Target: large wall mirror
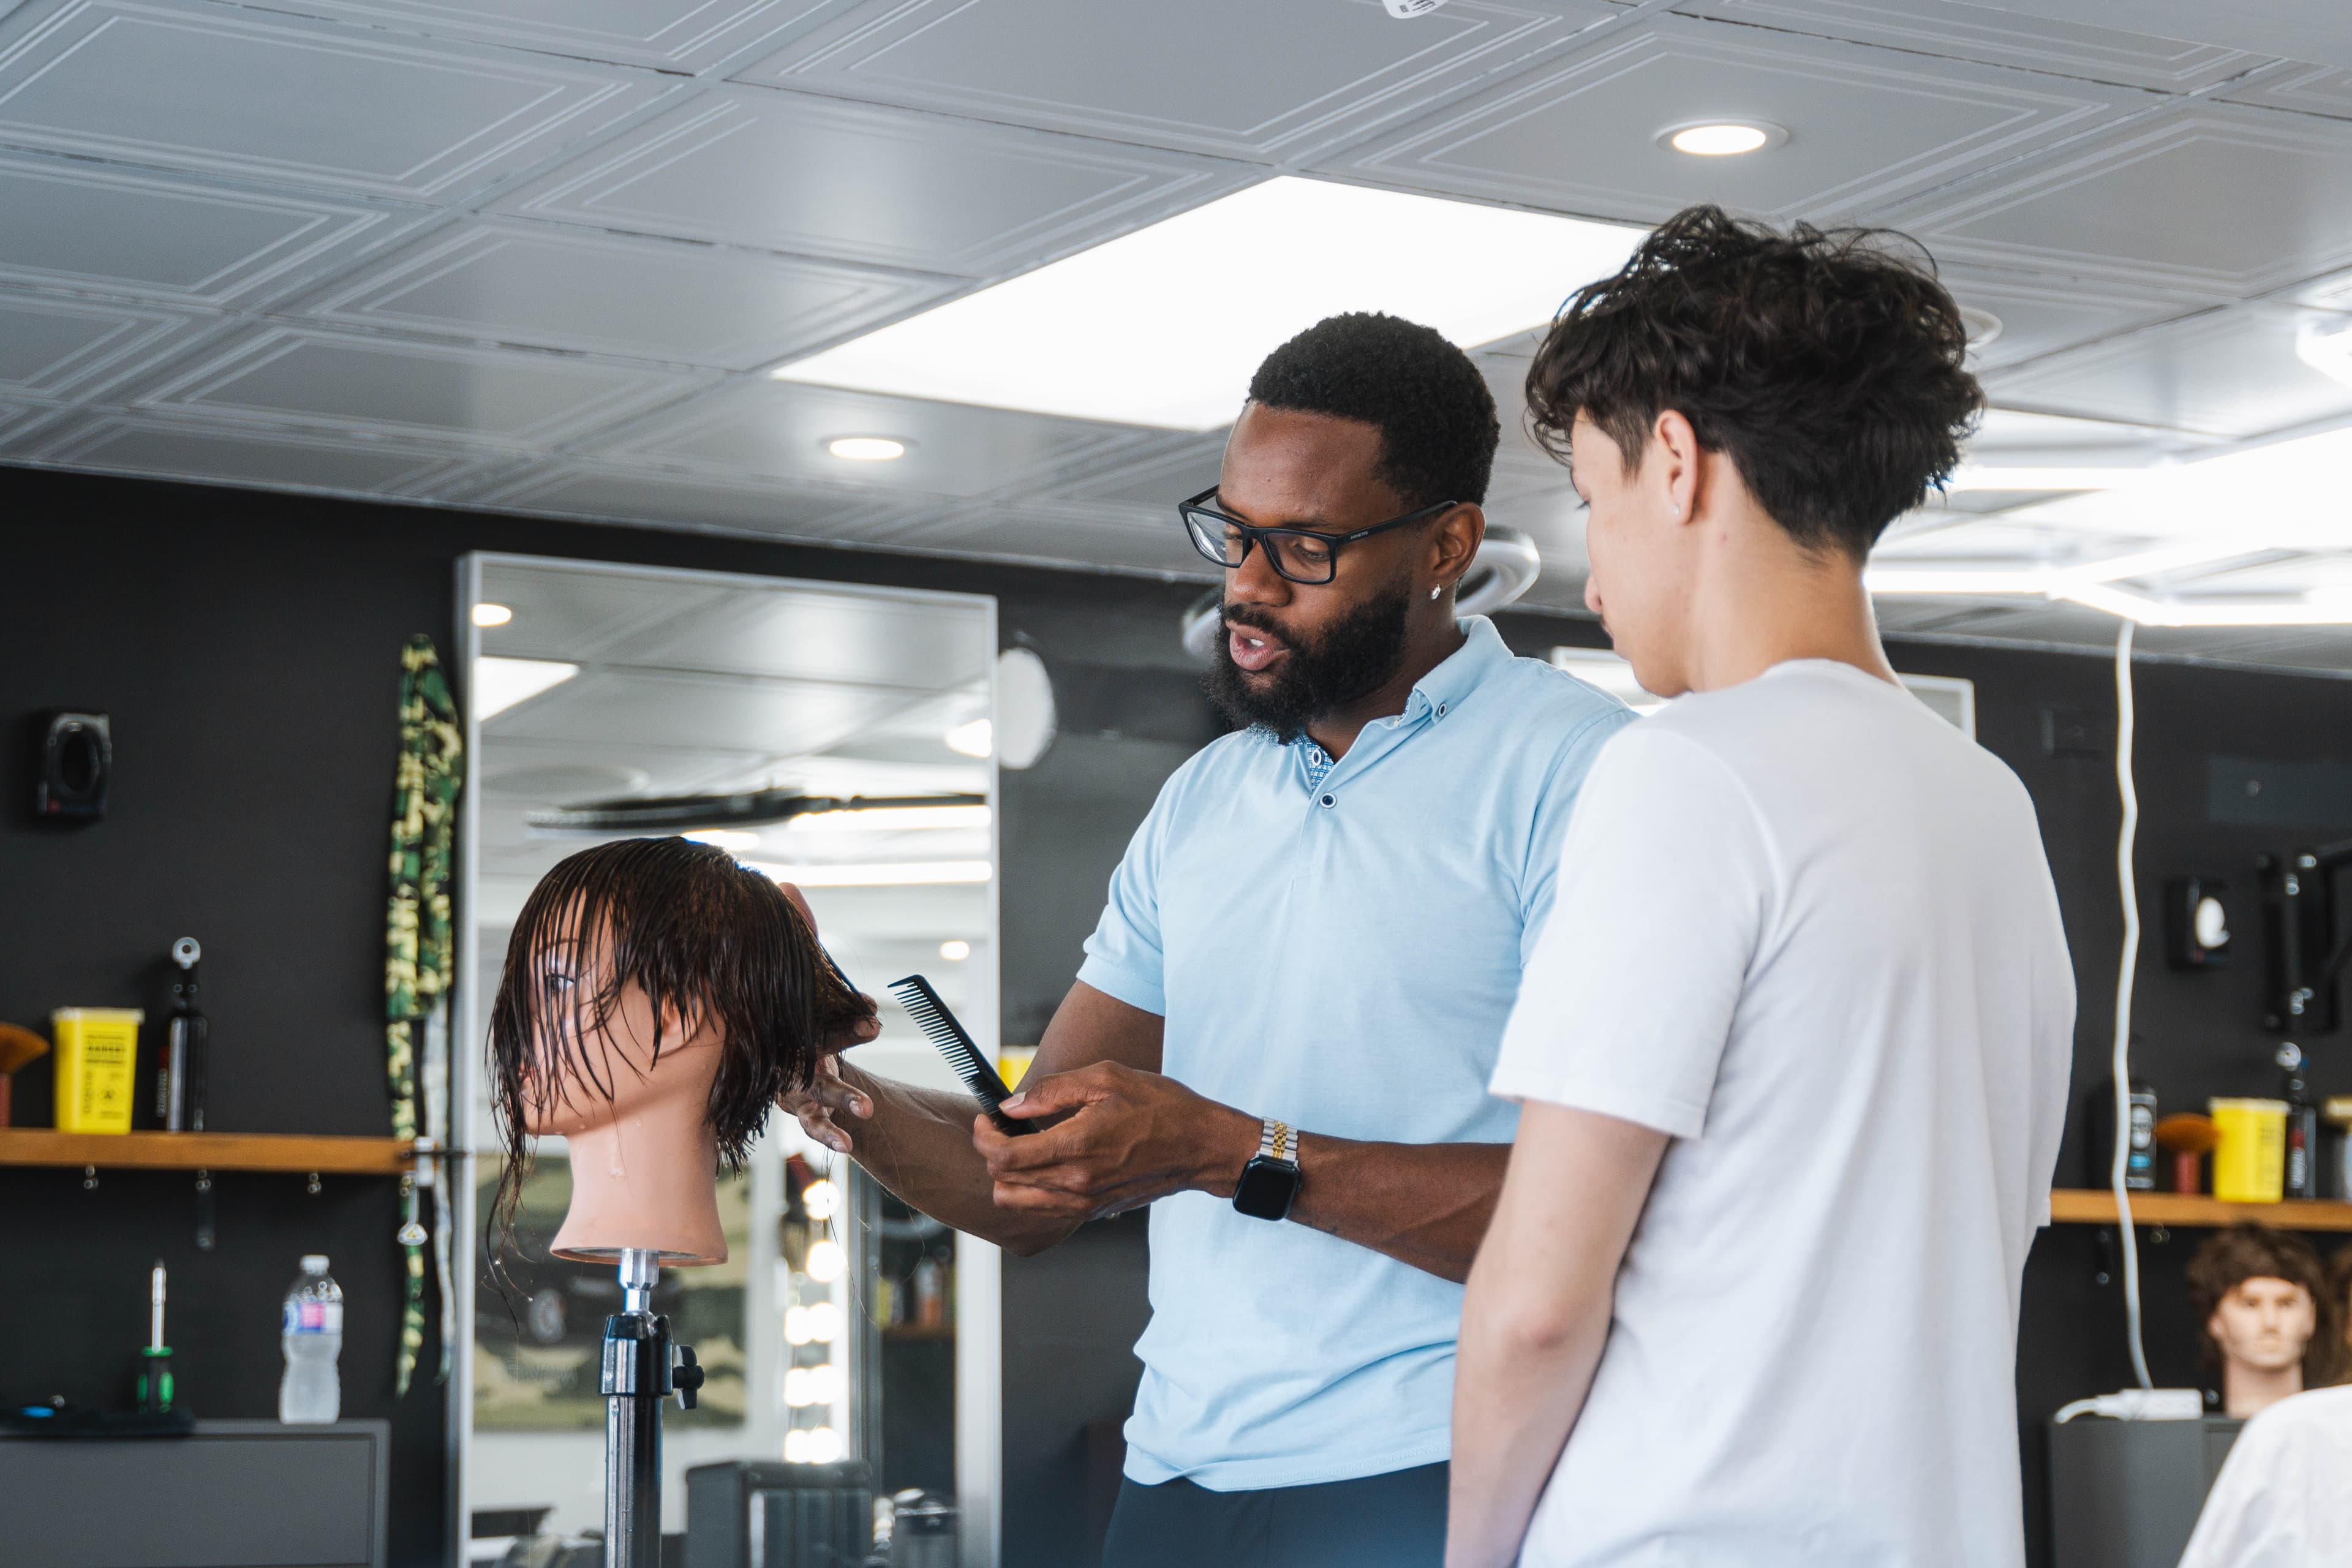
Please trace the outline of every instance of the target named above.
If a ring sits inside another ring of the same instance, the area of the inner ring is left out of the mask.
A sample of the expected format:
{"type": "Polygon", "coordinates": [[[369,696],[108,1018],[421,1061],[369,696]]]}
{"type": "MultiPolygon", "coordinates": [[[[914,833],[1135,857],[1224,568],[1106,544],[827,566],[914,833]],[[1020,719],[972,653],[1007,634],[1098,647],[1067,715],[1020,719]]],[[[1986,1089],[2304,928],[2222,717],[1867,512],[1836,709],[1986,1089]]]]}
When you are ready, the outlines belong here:
{"type": "MultiPolygon", "coordinates": [[[[882,1001],[884,1031],[857,1058],[878,1073],[955,1090],[957,1080],[882,987],[906,973],[926,974],[986,1052],[998,1049],[995,765],[992,753],[995,605],[983,597],[481,554],[462,566],[473,764],[461,913],[468,926],[467,1145],[480,1152],[466,1202],[477,1267],[460,1272],[458,1387],[451,1404],[466,1520],[489,1529],[467,1557],[494,1562],[515,1527],[579,1532],[601,1527],[604,1402],[598,1391],[598,1345],[620,1291],[610,1271],[548,1259],[545,1247],[570,1195],[563,1141],[542,1140],[511,1244],[488,1234],[498,1141],[478,1051],[515,916],[538,878],[564,856],[602,839],[685,831],[804,889],[828,947],[856,984],[882,1001]],[[631,802],[767,792],[847,804],[766,820],[631,826],[631,802]]],[[[685,1470],[723,1459],[869,1462],[877,1492],[919,1489],[960,1507],[964,1563],[993,1564],[1000,1418],[997,1254],[912,1214],[777,1114],[745,1169],[721,1178],[728,1263],[666,1272],[656,1300],[709,1371],[699,1410],[666,1414],[664,1528],[686,1529],[685,1470]]]]}

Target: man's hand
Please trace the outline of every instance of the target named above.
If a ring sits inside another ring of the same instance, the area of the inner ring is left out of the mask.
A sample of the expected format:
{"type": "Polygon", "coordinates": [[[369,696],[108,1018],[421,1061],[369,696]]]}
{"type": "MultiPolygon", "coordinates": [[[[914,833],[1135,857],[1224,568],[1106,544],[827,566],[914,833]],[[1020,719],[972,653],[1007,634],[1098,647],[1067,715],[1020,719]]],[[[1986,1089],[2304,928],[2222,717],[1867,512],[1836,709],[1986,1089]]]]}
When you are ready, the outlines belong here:
{"type": "Polygon", "coordinates": [[[1004,1103],[1005,1114],[1048,1123],[1039,1133],[1013,1137],[1002,1132],[985,1114],[974,1119],[973,1145],[987,1164],[997,1206],[1079,1222],[1123,1213],[1179,1191],[1201,1190],[1229,1198],[1260,1141],[1260,1121],[1198,1095],[1170,1078],[1108,1061],[1041,1079],[1004,1103]]]}
{"type": "MultiPolygon", "coordinates": [[[[839,1069],[839,1053],[877,1037],[881,1031],[875,999],[860,994],[858,1000],[865,1005],[865,1016],[832,1033],[820,1046],[820,1055],[809,1086],[781,1097],[779,1106],[796,1118],[809,1135],[825,1147],[845,1155],[853,1151],[851,1136],[836,1117],[869,1118],[875,1113],[872,1099],[844,1081],[839,1069]]],[[[816,931],[814,912],[797,886],[780,884],[782,892],[808,921],[812,934],[816,931]]]]}
{"type": "Polygon", "coordinates": [[[824,1040],[810,1085],[782,1096],[779,1106],[796,1118],[805,1131],[823,1146],[843,1154],[853,1152],[853,1141],[845,1124],[847,1119],[867,1120],[875,1113],[871,1098],[845,1080],[840,1070],[840,1052],[877,1037],[880,1026],[872,1009],[872,998],[861,996],[870,1006],[866,1016],[824,1040]]]}

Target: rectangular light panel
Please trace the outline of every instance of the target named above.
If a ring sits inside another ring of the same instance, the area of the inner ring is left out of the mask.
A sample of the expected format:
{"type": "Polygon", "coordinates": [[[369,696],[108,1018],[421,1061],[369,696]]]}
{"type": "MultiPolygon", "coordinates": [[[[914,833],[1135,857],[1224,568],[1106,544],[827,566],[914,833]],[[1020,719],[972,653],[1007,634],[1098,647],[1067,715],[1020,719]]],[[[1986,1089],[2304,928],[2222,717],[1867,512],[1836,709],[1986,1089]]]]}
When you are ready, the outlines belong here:
{"type": "Polygon", "coordinates": [[[1642,229],[1284,175],[1270,180],[776,370],[776,378],[877,393],[1155,427],[1210,431],[1236,417],[1256,364],[1280,343],[1327,315],[1377,310],[1427,325],[1467,348],[1544,325],[1575,289],[1619,268],[1645,233],[1642,229]]]}

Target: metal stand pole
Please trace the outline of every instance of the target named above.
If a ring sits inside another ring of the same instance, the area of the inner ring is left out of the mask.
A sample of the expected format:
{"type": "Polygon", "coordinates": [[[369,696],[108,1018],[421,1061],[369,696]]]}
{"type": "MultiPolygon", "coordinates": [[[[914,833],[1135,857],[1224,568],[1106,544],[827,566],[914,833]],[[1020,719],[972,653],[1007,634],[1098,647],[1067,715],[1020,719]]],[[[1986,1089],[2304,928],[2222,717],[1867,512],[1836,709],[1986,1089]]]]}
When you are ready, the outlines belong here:
{"type": "Polygon", "coordinates": [[[607,1319],[602,1351],[601,1390],[607,1399],[605,1475],[605,1568],[660,1568],[661,1520],[661,1402],[675,1391],[683,1408],[692,1408],[704,1377],[688,1347],[673,1346],[667,1317],[652,1312],[649,1300],[659,1271],[656,1253],[642,1249],[624,1249],[618,1265],[624,1310],[607,1319]]]}

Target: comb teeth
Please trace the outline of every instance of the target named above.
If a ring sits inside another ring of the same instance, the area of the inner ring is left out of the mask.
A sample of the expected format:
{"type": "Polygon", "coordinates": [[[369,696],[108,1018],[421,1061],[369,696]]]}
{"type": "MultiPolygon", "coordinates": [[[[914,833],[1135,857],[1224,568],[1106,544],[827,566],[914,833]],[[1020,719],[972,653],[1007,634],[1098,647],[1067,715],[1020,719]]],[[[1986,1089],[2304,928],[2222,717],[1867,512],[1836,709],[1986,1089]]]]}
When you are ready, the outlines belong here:
{"type": "Polygon", "coordinates": [[[1009,1093],[979,1048],[923,976],[917,973],[888,984],[887,988],[921,1031],[941,1053],[981,1105],[1007,1131],[1025,1132],[1034,1131],[1033,1124],[1004,1116],[999,1108],[1009,1093]]]}

